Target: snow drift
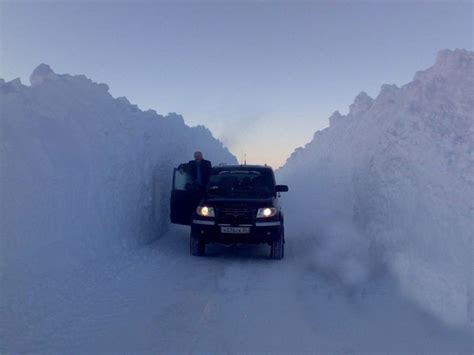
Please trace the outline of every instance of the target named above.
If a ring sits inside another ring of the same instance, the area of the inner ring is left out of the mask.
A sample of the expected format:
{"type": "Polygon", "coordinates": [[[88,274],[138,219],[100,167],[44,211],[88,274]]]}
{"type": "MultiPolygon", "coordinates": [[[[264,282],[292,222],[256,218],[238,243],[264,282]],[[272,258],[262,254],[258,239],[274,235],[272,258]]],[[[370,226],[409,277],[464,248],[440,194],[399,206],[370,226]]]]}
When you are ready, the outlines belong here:
{"type": "Polygon", "coordinates": [[[17,79],[10,82],[0,81],[1,124],[0,177],[1,198],[0,233],[2,284],[14,296],[18,289],[12,285],[23,285],[26,289],[29,279],[63,269],[79,267],[82,263],[119,250],[152,240],[164,232],[168,224],[168,196],[171,184],[171,170],[177,163],[191,159],[193,150],[199,149],[216,164],[220,162],[235,162],[235,158],[202,126],[191,128],[185,125],[183,118],[175,113],[162,116],[151,110],[143,112],[125,98],[114,98],[109,94],[107,85],[95,83],[84,76],[58,75],[43,63],[30,75],[31,86],[25,86],[17,79]]]}
{"type": "Polygon", "coordinates": [[[474,75],[473,71],[474,53],[463,50],[444,50],[439,53],[435,65],[428,69],[417,73],[413,81],[399,88],[393,85],[384,85],[375,101],[363,92],[357,96],[347,116],[336,112],[329,118],[330,127],[315,133],[312,141],[294,152],[278,173],[280,182],[289,184],[292,192],[286,197],[287,219],[292,231],[287,234],[309,236],[315,240],[313,260],[320,269],[336,275],[346,284],[353,285],[367,280],[374,271],[386,266],[398,278],[403,294],[451,324],[465,326],[472,322],[472,285],[474,173],[473,155],[474,151],[474,75]]]}

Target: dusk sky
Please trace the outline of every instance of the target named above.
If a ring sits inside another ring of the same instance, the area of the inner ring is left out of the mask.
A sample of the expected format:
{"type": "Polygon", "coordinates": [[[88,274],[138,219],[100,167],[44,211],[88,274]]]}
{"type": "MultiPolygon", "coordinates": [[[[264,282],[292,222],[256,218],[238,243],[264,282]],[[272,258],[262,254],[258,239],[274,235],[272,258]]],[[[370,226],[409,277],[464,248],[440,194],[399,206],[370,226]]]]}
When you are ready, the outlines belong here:
{"type": "Polygon", "coordinates": [[[411,80],[416,71],[432,65],[439,49],[473,48],[473,6],[471,2],[448,1],[426,2],[394,1],[352,2],[189,1],[161,2],[67,1],[35,2],[1,2],[1,40],[0,77],[9,80],[19,77],[29,86],[29,75],[38,64],[47,63],[58,73],[84,74],[95,81],[107,83],[113,96],[125,96],[142,109],[153,109],[162,114],[173,112],[181,113],[189,125],[205,124],[238,158],[244,151],[250,163],[268,163],[276,167],[281,166],[294,149],[307,143],[316,131],[328,125],[328,118],[336,109],[344,114],[356,95],[362,90],[375,97],[383,83],[404,84],[411,80]]]}

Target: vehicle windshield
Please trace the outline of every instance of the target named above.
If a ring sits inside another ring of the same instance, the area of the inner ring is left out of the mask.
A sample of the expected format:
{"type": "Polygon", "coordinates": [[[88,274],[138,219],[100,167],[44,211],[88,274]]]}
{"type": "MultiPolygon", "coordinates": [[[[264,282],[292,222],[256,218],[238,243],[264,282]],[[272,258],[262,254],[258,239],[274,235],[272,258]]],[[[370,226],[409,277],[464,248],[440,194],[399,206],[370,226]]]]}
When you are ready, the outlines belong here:
{"type": "Polygon", "coordinates": [[[274,193],[274,182],[270,173],[250,170],[224,170],[210,176],[208,187],[208,194],[221,197],[252,197],[259,198],[272,196],[274,193]]]}

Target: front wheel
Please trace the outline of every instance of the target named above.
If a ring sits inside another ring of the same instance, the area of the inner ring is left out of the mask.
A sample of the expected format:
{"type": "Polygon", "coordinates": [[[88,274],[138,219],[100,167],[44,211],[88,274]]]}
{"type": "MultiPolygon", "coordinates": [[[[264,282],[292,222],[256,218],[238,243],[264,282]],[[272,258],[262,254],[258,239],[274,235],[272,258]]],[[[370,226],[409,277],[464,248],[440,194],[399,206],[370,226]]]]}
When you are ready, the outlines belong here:
{"type": "Polygon", "coordinates": [[[272,242],[271,247],[271,258],[277,260],[281,260],[284,256],[284,240],[283,233],[282,233],[279,238],[272,242]]]}
{"type": "Polygon", "coordinates": [[[201,240],[198,238],[197,238],[191,234],[190,239],[190,254],[194,256],[203,256],[205,253],[205,243],[201,240]]]}

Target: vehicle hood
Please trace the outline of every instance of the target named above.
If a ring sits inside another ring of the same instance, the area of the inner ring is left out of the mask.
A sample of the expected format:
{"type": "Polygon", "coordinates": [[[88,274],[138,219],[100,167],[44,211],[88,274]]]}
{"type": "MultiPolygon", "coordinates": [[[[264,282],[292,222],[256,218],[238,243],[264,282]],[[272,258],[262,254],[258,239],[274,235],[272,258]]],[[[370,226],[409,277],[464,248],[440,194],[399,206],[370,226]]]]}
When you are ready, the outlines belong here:
{"type": "Polygon", "coordinates": [[[218,207],[222,206],[229,207],[256,207],[273,206],[273,197],[267,198],[226,198],[216,197],[214,198],[207,198],[202,200],[201,204],[205,204],[214,207],[218,207]]]}

